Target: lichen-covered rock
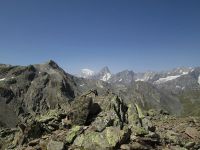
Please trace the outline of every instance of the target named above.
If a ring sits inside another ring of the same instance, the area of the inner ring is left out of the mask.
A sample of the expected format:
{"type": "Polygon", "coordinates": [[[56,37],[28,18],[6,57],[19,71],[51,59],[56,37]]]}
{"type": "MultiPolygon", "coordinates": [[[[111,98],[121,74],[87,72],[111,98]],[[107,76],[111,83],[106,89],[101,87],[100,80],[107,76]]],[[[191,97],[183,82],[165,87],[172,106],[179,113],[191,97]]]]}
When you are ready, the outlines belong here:
{"type": "Polygon", "coordinates": [[[126,142],[129,139],[130,135],[130,131],[128,129],[120,130],[119,128],[113,127],[107,127],[104,132],[105,134],[105,136],[110,146],[110,147],[114,147],[118,146],[118,144],[120,145],[124,143],[122,142],[126,142]]]}
{"type": "Polygon", "coordinates": [[[97,130],[98,131],[102,131],[106,128],[104,127],[112,126],[121,127],[119,128],[123,129],[123,127],[127,125],[128,121],[127,117],[127,109],[128,109],[126,104],[124,103],[122,99],[117,96],[113,94],[109,94],[103,98],[98,98],[94,99],[94,102],[98,104],[99,104],[100,107],[102,111],[100,112],[94,120],[92,124],[97,130]]]}
{"type": "Polygon", "coordinates": [[[78,136],[74,142],[74,145],[85,148],[86,149],[91,149],[92,146],[94,148],[95,146],[100,148],[101,149],[109,149],[114,148],[120,146],[124,142],[129,139],[130,135],[130,131],[128,130],[120,130],[119,128],[115,127],[108,127],[102,132],[100,132],[90,131],[84,134],[81,134],[79,137],[78,136]]]}
{"type": "Polygon", "coordinates": [[[55,141],[51,140],[48,144],[47,146],[47,150],[63,150],[64,148],[64,143],[63,142],[55,141]]]}
{"type": "Polygon", "coordinates": [[[75,99],[73,103],[72,102],[68,117],[71,121],[73,125],[84,125],[87,121],[88,116],[90,112],[90,108],[92,105],[92,98],[90,97],[85,96],[81,96],[81,97],[75,99]]]}
{"type": "Polygon", "coordinates": [[[167,130],[166,135],[167,140],[169,140],[169,142],[176,143],[176,144],[180,144],[179,134],[171,130],[167,130]]]}
{"type": "Polygon", "coordinates": [[[200,139],[200,133],[196,128],[192,127],[187,127],[185,131],[185,133],[189,136],[194,139],[200,139]]]}
{"type": "Polygon", "coordinates": [[[128,106],[128,123],[130,127],[135,126],[141,127],[142,125],[139,117],[135,106],[130,104],[128,106]]]}
{"type": "Polygon", "coordinates": [[[148,130],[144,129],[146,128],[136,126],[132,126],[131,129],[133,135],[138,136],[143,136],[148,134],[149,133],[148,130]]]}
{"type": "Polygon", "coordinates": [[[77,136],[81,134],[84,130],[82,126],[74,126],[74,127],[70,129],[66,136],[66,142],[70,144],[73,143],[73,142],[77,136]]]}
{"type": "Polygon", "coordinates": [[[86,149],[91,149],[101,147],[101,149],[105,149],[110,147],[108,141],[106,139],[104,134],[99,132],[89,131],[91,132],[88,132],[84,134],[82,134],[76,138],[73,144],[76,146],[85,148],[86,149]]]}
{"type": "Polygon", "coordinates": [[[51,110],[49,111],[45,114],[38,116],[37,116],[35,120],[41,123],[46,123],[54,119],[57,119],[58,117],[58,110],[51,110]]]}
{"type": "Polygon", "coordinates": [[[91,126],[94,127],[94,130],[100,132],[102,132],[106,127],[111,126],[113,125],[114,119],[115,114],[114,114],[111,112],[104,112],[100,113],[96,119],[95,118],[94,122],[92,122],[91,126]]]}

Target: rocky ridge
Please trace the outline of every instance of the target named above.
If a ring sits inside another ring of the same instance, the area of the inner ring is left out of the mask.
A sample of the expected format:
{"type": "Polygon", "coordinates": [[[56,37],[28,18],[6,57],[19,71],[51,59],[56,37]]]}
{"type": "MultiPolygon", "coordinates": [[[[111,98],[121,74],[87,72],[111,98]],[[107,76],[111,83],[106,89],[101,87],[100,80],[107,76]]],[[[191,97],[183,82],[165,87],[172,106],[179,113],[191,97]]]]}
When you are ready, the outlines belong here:
{"type": "Polygon", "coordinates": [[[1,144],[1,149],[32,150],[40,149],[45,150],[85,149],[117,149],[130,150],[161,149],[165,150],[172,149],[181,149],[185,150],[190,149],[200,149],[200,120],[198,117],[178,118],[171,116],[166,112],[162,110],[158,111],[154,110],[144,111],[136,104],[125,104],[121,98],[111,92],[104,95],[99,96],[96,90],[90,90],[90,91],[76,98],[70,105],[71,105],[70,109],[65,110],[55,109],[49,111],[42,115],[38,115],[33,119],[28,119],[26,123],[22,123],[18,124],[17,128],[8,129],[7,127],[0,130],[1,144]]]}
{"type": "MultiPolygon", "coordinates": [[[[91,79],[78,78],[66,73],[52,60],[44,64],[25,66],[20,66],[0,65],[0,149],[31,150],[55,150],[78,149],[122,149],[126,150],[143,149],[167,149],[199,150],[200,146],[200,117],[178,117],[174,115],[170,115],[170,113],[176,114],[177,110],[181,111],[184,108],[177,97],[170,94],[168,90],[163,91],[154,85],[147,82],[135,81],[128,85],[121,85],[116,88],[117,84],[112,84],[102,81],[91,79]]],[[[193,101],[198,102],[198,91],[190,93],[182,93],[182,100],[187,101],[182,104],[188,104],[193,108],[195,104],[190,104],[188,100],[193,96],[193,101]]],[[[189,109],[188,109],[185,116],[193,115],[189,109]]],[[[198,77],[198,72],[193,72],[192,76],[198,77]]],[[[127,77],[131,75],[127,72],[127,77]]],[[[194,109],[198,112],[198,107],[194,109]]]]}

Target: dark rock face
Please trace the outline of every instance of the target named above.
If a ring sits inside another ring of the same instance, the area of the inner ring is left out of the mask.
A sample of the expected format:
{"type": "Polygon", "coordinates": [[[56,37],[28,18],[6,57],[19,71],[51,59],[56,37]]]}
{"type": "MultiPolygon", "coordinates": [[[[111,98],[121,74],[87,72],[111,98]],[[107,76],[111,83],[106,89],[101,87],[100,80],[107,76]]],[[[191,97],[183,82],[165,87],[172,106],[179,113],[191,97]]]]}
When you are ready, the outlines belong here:
{"type": "MultiPolygon", "coordinates": [[[[74,99],[76,93],[73,91],[77,91],[76,86],[72,77],[73,76],[68,75],[60,68],[58,66],[55,62],[51,61],[45,64],[37,65],[31,65],[26,67],[16,66],[6,66],[4,65],[0,66],[1,75],[0,76],[1,79],[0,84],[0,102],[1,104],[0,109],[3,115],[3,110],[5,113],[5,108],[8,115],[15,120],[22,118],[28,114],[34,116],[39,113],[40,114],[44,113],[50,109],[65,109],[69,102],[69,101],[74,99]]],[[[9,126],[15,126],[17,123],[10,123],[6,122],[5,124],[9,126]]],[[[5,120],[1,114],[0,116],[0,120],[5,120]]]]}

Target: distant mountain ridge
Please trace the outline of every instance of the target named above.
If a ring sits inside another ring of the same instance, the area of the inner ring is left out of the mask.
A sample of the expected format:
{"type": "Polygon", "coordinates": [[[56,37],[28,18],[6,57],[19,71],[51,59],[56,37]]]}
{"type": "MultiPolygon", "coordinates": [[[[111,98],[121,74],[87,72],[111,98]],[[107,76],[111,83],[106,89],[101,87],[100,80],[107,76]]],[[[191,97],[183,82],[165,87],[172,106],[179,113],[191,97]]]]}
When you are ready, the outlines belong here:
{"type": "MultiPolygon", "coordinates": [[[[187,67],[180,67],[170,70],[159,72],[151,72],[137,73],[132,71],[126,70],[119,72],[113,75],[108,67],[105,67],[98,72],[99,73],[94,73],[94,71],[89,71],[93,73],[88,73],[85,76],[84,69],[82,70],[80,75],[79,76],[87,79],[91,79],[100,80],[110,83],[117,83],[128,84],[132,82],[143,81],[152,83],[157,85],[166,83],[167,82],[168,82],[189,74],[196,70],[195,69],[199,70],[197,68],[187,67]]],[[[200,84],[200,76],[198,76],[197,82],[200,84]]]]}

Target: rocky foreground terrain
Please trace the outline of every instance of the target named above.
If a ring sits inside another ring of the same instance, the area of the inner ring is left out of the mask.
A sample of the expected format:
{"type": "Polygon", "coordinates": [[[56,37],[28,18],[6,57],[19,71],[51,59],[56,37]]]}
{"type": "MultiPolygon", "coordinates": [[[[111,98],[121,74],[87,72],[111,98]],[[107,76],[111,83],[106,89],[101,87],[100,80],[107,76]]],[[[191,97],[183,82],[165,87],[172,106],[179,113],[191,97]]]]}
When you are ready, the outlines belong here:
{"type": "MultiPolygon", "coordinates": [[[[149,150],[153,149],[164,150],[200,150],[200,120],[199,116],[182,115],[177,116],[167,110],[181,109],[181,105],[177,99],[170,96],[162,96],[169,93],[159,91],[152,85],[143,82],[131,83],[124,91],[122,86],[111,85],[102,81],[78,78],[66,73],[52,60],[44,64],[25,66],[20,66],[0,65],[0,149],[5,150],[65,150],[69,149],[84,150],[113,150],[117,149],[128,150],[149,150]],[[144,108],[141,104],[143,101],[149,106],[144,108]],[[172,103],[170,106],[167,102],[172,103]],[[167,107],[164,107],[166,103],[167,107]]],[[[190,97],[183,96],[182,100],[186,100],[195,94],[190,93],[190,97]]],[[[196,93],[195,100],[198,101],[198,93],[196,93]]],[[[188,104],[185,101],[184,105],[188,104]]],[[[187,111],[191,110],[188,107],[187,111]]]]}

